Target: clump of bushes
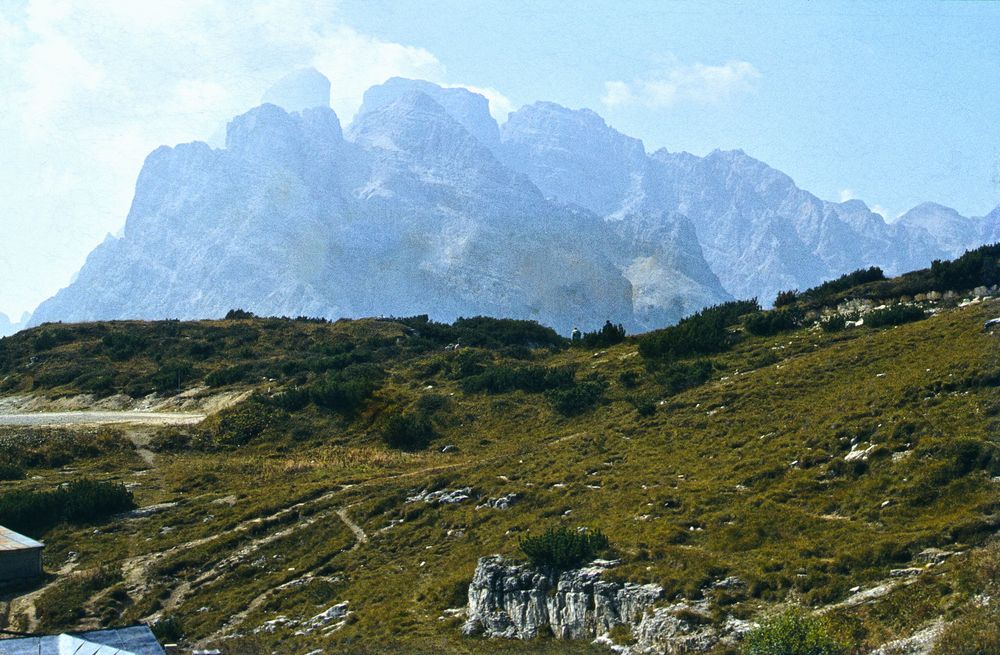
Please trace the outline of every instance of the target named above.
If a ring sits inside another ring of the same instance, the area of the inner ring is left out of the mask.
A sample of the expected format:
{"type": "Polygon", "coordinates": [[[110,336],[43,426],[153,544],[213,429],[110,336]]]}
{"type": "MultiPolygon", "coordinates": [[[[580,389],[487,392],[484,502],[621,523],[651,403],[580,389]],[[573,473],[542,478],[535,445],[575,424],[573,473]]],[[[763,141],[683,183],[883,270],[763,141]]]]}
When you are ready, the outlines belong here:
{"type": "Polygon", "coordinates": [[[520,542],[521,550],[535,566],[546,570],[563,571],[582,566],[610,549],[610,542],[606,535],[599,530],[575,530],[562,526],[549,529],[541,535],[527,537],[520,542]]]}
{"type": "Polygon", "coordinates": [[[774,307],[777,308],[793,304],[797,300],[798,294],[798,290],[785,290],[778,293],[774,302],[774,307]]]}
{"type": "Polygon", "coordinates": [[[828,625],[824,620],[799,611],[790,611],[766,620],[762,624],[747,635],[743,643],[742,651],[743,655],[847,655],[848,647],[833,635],[828,625]]]}
{"type": "Polygon", "coordinates": [[[387,419],[381,431],[381,437],[390,447],[408,451],[419,450],[425,447],[436,435],[433,425],[429,416],[421,412],[404,413],[394,414],[387,419]]]}
{"type": "Polygon", "coordinates": [[[839,332],[845,329],[847,320],[845,316],[838,314],[822,320],[820,322],[820,326],[823,331],[829,333],[839,332]]]}
{"type": "Polygon", "coordinates": [[[460,387],[467,393],[481,392],[500,393],[521,390],[531,393],[539,393],[549,389],[564,387],[571,387],[574,383],[576,369],[572,366],[566,366],[549,368],[537,365],[529,365],[511,366],[500,364],[487,367],[477,374],[462,379],[460,387]]]}
{"type": "Polygon", "coordinates": [[[597,378],[576,382],[570,386],[549,389],[545,393],[546,397],[557,411],[566,416],[576,415],[593,408],[602,400],[607,384],[604,380],[597,378]]]}
{"type": "Polygon", "coordinates": [[[875,328],[879,327],[899,325],[924,319],[925,317],[924,311],[920,307],[911,305],[895,305],[895,306],[873,311],[864,316],[864,325],[875,328]]]}
{"type": "Polygon", "coordinates": [[[626,332],[622,324],[613,324],[609,319],[600,330],[592,332],[583,333],[580,338],[574,340],[572,345],[587,348],[601,348],[608,347],[623,342],[626,336],[626,332]]]}
{"type": "Polygon", "coordinates": [[[735,337],[728,328],[738,323],[740,317],[750,313],[760,311],[759,303],[754,299],[747,301],[732,301],[704,309],[680,321],[677,325],[650,333],[639,338],[639,351],[649,368],[655,368],[674,359],[695,355],[707,355],[722,352],[729,349],[735,342],[735,337]]]}
{"type": "Polygon", "coordinates": [[[690,362],[676,362],[668,365],[658,371],[655,378],[663,385],[667,393],[672,395],[703,384],[709,380],[712,374],[713,368],[712,361],[705,359],[701,359],[690,362]]]}
{"type": "Polygon", "coordinates": [[[883,270],[875,265],[871,267],[856,270],[829,281],[825,282],[798,295],[799,299],[809,301],[818,305],[829,304],[837,299],[838,294],[864,284],[886,280],[883,270]]]}
{"type": "Polygon", "coordinates": [[[205,383],[211,387],[221,387],[243,381],[248,375],[250,371],[250,367],[246,365],[237,365],[213,371],[205,377],[205,383]]]}
{"type": "Polygon", "coordinates": [[[287,420],[287,415],[283,410],[268,403],[258,396],[254,396],[249,399],[215,414],[204,421],[200,430],[203,437],[213,444],[232,446],[245,444],[258,438],[270,431],[277,432],[287,420]]]}
{"type": "Polygon", "coordinates": [[[782,309],[755,313],[746,317],[745,324],[747,331],[756,336],[772,336],[778,333],[795,329],[801,325],[804,315],[802,310],[796,306],[782,309]]]}
{"type": "Polygon", "coordinates": [[[32,534],[40,534],[61,523],[91,523],[134,508],[133,494],[120,483],[100,482],[82,479],[52,491],[35,491],[19,490],[0,495],[0,524],[16,531],[32,534]]]}
{"type": "Polygon", "coordinates": [[[380,386],[385,374],[383,370],[373,365],[351,365],[342,370],[329,372],[322,378],[309,386],[310,399],[316,406],[346,415],[352,414],[358,411],[380,386]]]}

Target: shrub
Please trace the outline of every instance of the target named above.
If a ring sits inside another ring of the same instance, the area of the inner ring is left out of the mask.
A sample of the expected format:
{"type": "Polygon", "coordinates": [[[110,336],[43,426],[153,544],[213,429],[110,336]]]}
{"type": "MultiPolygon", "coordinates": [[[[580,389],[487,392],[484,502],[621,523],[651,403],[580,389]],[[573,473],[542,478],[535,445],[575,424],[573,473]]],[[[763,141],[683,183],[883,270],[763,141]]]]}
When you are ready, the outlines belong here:
{"type": "Polygon", "coordinates": [[[561,571],[579,567],[591,561],[596,557],[610,548],[609,539],[599,530],[575,530],[563,526],[551,528],[541,535],[523,539],[520,543],[521,550],[535,566],[543,569],[561,571]]]}
{"type": "Polygon", "coordinates": [[[380,386],[384,371],[372,365],[352,365],[340,371],[330,371],[325,377],[309,386],[309,394],[313,403],[320,407],[346,415],[352,414],[359,410],[380,386]]]}
{"type": "Polygon", "coordinates": [[[35,491],[19,490],[0,495],[0,524],[17,531],[40,534],[63,522],[88,523],[100,520],[135,507],[132,493],[119,483],[99,482],[88,480],[73,481],[65,487],[50,491],[35,491]]]}
{"type": "Polygon", "coordinates": [[[249,399],[215,414],[204,422],[201,431],[211,442],[222,445],[242,445],[256,439],[268,431],[278,428],[287,417],[284,411],[270,405],[260,398],[255,396],[249,399]]]}
{"type": "Polygon", "coordinates": [[[25,473],[23,467],[13,462],[0,460],[0,481],[6,481],[23,479],[25,473]]]}
{"type": "Polygon", "coordinates": [[[174,616],[164,616],[151,625],[150,629],[160,642],[165,643],[175,643],[181,640],[184,636],[184,631],[180,620],[174,616]]]}
{"type": "Polygon", "coordinates": [[[436,436],[433,426],[429,417],[421,413],[405,413],[391,415],[383,427],[381,435],[386,444],[393,448],[404,450],[418,450],[423,448],[436,436]]]}
{"type": "Polygon", "coordinates": [[[875,328],[879,327],[899,325],[924,319],[925,317],[924,311],[919,307],[911,305],[895,305],[895,306],[873,311],[867,314],[864,318],[864,325],[875,328]]]}
{"type": "Polygon", "coordinates": [[[62,509],[64,518],[70,523],[87,523],[97,521],[109,516],[133,509],[135,505],[133,495],[122,483],[98,482],[85,479],[70,482],[61,492],[62,509]]]}
{"type": "Polygon", "coordinates": [[[544,393],[559,413],[568,416],[579,414],[596,406],[602,398],[607,385],[603,380],[593,379],[577,383],[567,387],[561,387],[550,389],[544,393]]]}
{"type": "Polygon", "coordinates": [[[555,367],[549,368],[537,365],[509,366],[500,364],[486,368],[480,373],[463,379],[460,386],[467,393],[479,392],[500,393],[521,390],[531,393],[539,393],[549,389],[573,387],[576,369],[572,366],[555,367]]]}
{"type": "Polygon", "coordinates": [[[846,326],[846,317],[839,315],[835,315],[820,321],[820,327],[825,332],[830,333],[842,331],[846,326]]]}
{"type": "Polygon", "coordinates": [[[759,303],[755,299],[747,301],[732,301],[704,309],[680,321],[677,325],[647,334],[639,338],[639,351],[649,368],[653,368],[681,357],[712,354],[728,350],[736,340],[727,328],[737,323],[740,317],[746,314],[760,310],[759,303]]]}
{"type": "Polygon", "coordinates": [[[774,307],[778,308],[792,304],[797,300],[798,290],[786,290],[778,293],[774,302],[774,307]]]}
{"type": "Polygon", "coordinates": [[[664,386],[667,393],[672,395],[705,383],[711,377],[713,366],[710,360],[703,359],[690,362],[677,362],[666,366],[657,373],[656,378],[664,386]]]}
{"type": "Polygon", "coordinates": [[[874,266],[865,269],[859,269],[841,276],[833,280],[825,282],[800,294],[800,298],[820,304],[827,304],[839,294],[859,285],[885,280],[885,276],[881,268],[874,266]]]}
{"type": "Polygon", "coordinates": [[[824,620],[798,611],[790,611],[766,620],[757,628],[751,631],[745,638],[742,651],[744,655],[847,655],[848,647],[833,636],[824,620]]]}
{"type": "Polygon", "coordinates": [[[803,319],[803,311],[799,308],[792,307],[770,311],[754,313],[748,316],[745,321],[745,325],[749,333],[758,336],[771,336],[784,331],[792,330],[800,326],[803,319]]]}
{"type": "Polygon", "coordinates": [[[599,331],[584,333],[580,339],[573,344],[586,348],[601,348],[611,346],[623,342],[626,336],[624,326],[620,324],[616,325],[607,320],[605,324],[599,331]]]}
{"type": "Polygon", "coordinates": [[[249,372],[249,367],[245,365],[238,365],[214,371],[205,377],[205,383],[211,387],[220,387],[239,382],[244,380],[249,372]]]}

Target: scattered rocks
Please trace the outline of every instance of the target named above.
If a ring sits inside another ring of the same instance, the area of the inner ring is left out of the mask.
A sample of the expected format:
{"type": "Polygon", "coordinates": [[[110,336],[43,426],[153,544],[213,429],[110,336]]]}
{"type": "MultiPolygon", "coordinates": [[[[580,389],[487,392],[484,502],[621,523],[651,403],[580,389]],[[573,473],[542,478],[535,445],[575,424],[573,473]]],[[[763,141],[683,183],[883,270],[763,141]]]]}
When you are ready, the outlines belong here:
{"type": "Polygon", "coordinates": [[[513,492],[500,497],[487,499],[484,503],[476,506],[476,510],[485,509],[491,509],[504,510],[508,509],[520,499],[520,494],[513,492]]]}
{"type": "Polygon", "coordinates": [[[853,445],[851,450],[844,458],[844,460],[849,462],[854,461],[864,461],[868,460],[870,453],[877,447],[873,444],[860,443],[853,445]]]}
{"type": "Polygon", "coordinates": [[[916,557],[916,560],[922,562],[929,564],[938,564],[942,562],[947,558],[955,554],[954,552],[944,550],[937,548],[929,547],[920,552],[916,557]]]}
{"type": "Polygon", "coordinates": [[[291,619],[285,616],[279,616],[272,620],[266,622],[254,630],[253,634],[266,633],[273,633],[280,629],[298,628],[294,635],[306,635],[318,631],[327,636],[346,625],[348,616],[352,614],[348,609],[348,602],[345,601],[334,605],[319,614],[307,620],[301,620],[291,619]]]}
{"type": "Polygon", "coordinates": [[[454,504],[463,502],[471,498],[472,494],[472,487],[465,487],[457,489],[444,489],[431,492],[432,491],[423,490],[412,496],[406,498],[406,503],[423,502],[429,504],[454,504]]]}
{"type": "Polygon", "coordinates": [[[890,570],[890,577],[910,577],[918,575],[922,573],[924,569],[917,567],[907,567],[905,568],[894,569],[890,570]]]}

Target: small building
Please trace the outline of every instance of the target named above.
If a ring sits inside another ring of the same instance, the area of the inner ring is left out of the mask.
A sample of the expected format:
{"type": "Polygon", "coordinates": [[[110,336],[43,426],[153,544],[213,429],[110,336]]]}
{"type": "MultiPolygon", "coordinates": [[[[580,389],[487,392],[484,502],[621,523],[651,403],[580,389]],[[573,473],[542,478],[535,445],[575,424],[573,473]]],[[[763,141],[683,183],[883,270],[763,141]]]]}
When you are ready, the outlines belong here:
{"type": "Polygon", "coordinates": [[[0,639],[0,653],[5,655],[165,655],[165,651],[147,625],[138,625],[129,627],[68,634],[0,639]]]}
{"type": "Polygon", "coordinates": [[[1,526],[0,527],[0,583],[15,580],[37,577],[42,574],[42,552],[44,544],[1,526]]]}

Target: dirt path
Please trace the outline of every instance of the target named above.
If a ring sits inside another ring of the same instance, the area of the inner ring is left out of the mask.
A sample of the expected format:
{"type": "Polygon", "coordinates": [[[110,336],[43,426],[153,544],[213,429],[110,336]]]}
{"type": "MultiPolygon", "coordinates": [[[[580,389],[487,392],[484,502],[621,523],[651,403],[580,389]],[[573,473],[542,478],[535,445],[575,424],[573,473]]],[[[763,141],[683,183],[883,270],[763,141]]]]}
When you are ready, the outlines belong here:
{"type": "Polygon", "coordinates": [[[65,412],[0,413],[0,426],[31,426],[35,427],[68,426],[86,426],[132,424],[156,426],[179,425],[190,425],[198,423],[204,419],[206,415],[198,413],[181,413],[122,411],[74,411],[65,412]]]}
{"type": "Polygon", "coordinates": [[[351,520],[345,508],[336,510],[336,514],[341,520],[351,531],[354,534],[356,541],[352,549],[353,550],[359,547],[360,545],[368,543],[368,537],[361,527],[351,520]]]}

